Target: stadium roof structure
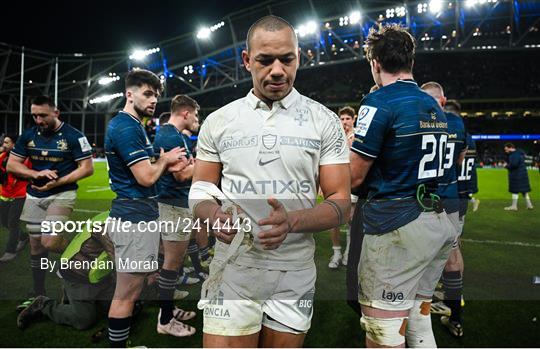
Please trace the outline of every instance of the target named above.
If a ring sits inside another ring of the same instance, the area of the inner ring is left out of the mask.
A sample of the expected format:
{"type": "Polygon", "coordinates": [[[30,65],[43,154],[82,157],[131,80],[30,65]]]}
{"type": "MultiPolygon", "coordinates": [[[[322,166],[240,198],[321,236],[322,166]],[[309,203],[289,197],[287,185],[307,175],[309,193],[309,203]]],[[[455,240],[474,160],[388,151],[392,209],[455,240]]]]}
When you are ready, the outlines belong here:
{"type": "Polygon", "coordinates": [[[540,3],[536,1],[516,0],[481,0],[451,1],[436,0],[414,1],[336,1],[312,0],[300,1],[287,0],[283,1],[267,1],[228,15],[192,32],[158,42],[151,47],[144,47],[132,52],[120,51],[95,54],[45,52],[0,42],[0,115],[4,116],[5,129],[9,128],[7,119],[13,120],[28,108],[28,97],[40,94],[55,95],[62,113],[81,118],[82,131],[97,120],[86,120],[88,116],[109,114],[118,109],[122,102],[123,76],[130,70],[137,67],[152,70],[160,76],[166,88],[160,103],[169,101],[174,94],[183,93],[195,96],[232,87],[252,79],[243,67],[240,54],[245,47],[244,40],[248,29],[255,19],[270,14],[278,15],[290,21],[297,30],[301,51],[300,69],[316,69],[323,65],[340,64],[363,59],[363,42],[370,29],[385,23],[400,23],[407,26],[418,42],[418,52],[484,50],[523,50],[540,49],[540,3]]]}

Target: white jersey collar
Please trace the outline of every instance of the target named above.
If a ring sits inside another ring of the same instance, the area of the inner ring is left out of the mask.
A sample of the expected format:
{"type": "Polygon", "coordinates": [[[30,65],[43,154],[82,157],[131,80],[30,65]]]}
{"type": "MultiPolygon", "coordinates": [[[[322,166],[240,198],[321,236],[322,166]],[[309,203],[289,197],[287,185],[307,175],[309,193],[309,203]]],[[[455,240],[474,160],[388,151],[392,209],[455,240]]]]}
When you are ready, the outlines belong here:
{"type": "MultiPolygon", "coordinates": [[[[274,102],[274,106],[279,106],[285,109],[287,109],[293,105],[296,100],[300,95],[298,91],[293,87],[290,93],[282,99],[274,102]]],[[[251,108],[255,110],[262,107],[265,103],[261,100],[253,93],[253,88],[248,93],[246,97],[246,101],[251,108]]]]}

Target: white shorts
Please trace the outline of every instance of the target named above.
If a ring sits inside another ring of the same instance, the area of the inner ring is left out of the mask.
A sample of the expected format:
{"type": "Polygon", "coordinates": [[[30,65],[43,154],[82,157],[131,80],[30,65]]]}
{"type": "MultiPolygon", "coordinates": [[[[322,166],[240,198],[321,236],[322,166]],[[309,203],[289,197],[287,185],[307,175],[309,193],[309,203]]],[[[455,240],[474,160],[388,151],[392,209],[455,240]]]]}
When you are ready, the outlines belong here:
{"type": "Polygon", "coordinates": [[[278,331],[298,334],[307,332],[310,328],[313,311],[313,301],[315,289],[316,273],[315,266],[304,270],[284,271],[260,269],[229,263],[223,272],[223,277],[217,297],[205,306],[203,332],[208,334],[224,336],[240,336],[253,334],[260,331],[262,325],[278,331]]]}
{"type": "Polygon", "coordinates": [[[363,305],[379,309],[399,311],[411,309],[417,294],[430,299],[434,291],[450,253],[452,244],[456,236],[456,231],[445,213],[438,214],[430,211],[430,213],[421,213],[417,219],[394,231],[380,235],[364,235],[359,266],[359,301],[363,305]]]}
{"type": "Polygon", "coordinates": [[[452,249],[456,249],[459,245],[459,240],[458,242],[459,237],[461,234],[463,225],[459,223],[462,221],[461,220],[459,214],[459,212],[452,212],[454,213],[447,214],[450,221],[456,232],[456,236],[455,239],[452,244],[452,249]]]}
{"type": "MultiPolygon", "coordinates": [[[[106,226],[106,232],[114,247],[115,255],[115,267],[117,272],[132,273],[147,273],[152,272],[158,269],[158,262],[157,258],[159,250],[160,235],[159,231],[155,231],[145,228],[141,229],[137,223],[132,223],[129,230],[123,229],[117,224],[115,219],[110,219],[106,226]]],[[[142,227],[147,222],[141,222],[142,227]]],[[[127,223],[123,220],[122,223],[127,223]]]]}
{"type": "Polygon", "coordinates": [[[465,218],[466,216],[464,215],[460,217],[459,218],[459,228],[458,233],[459,231],[459,236],[461,236],[462,235],[465,222],[465,218]]]}
{"type": "Polygon", "coordinates": [[[191,233],[191,229],[193,218],[190,208],[184,208],[162,203],[158,203],[159,209],[159,216],[158,220],[160,227],[161,239],[165,241],[173,241],[182,242],[189,241],[191,233]]]}
{"type": "MultiPolygon", "coordinates": [[[[76,198],[76,190],[71,190],[41,198],[27,194],[20,220],[35,225],[39,225],[44,221],[67,221],[68,216],[51,215],[52,208],[59,207],[68,208],[71,212],[75,206],[76,198]]],[[[41,233],[38,228],[36,231],[29,231],[29,234],[34,235],[40,235],[41,233]]]]}

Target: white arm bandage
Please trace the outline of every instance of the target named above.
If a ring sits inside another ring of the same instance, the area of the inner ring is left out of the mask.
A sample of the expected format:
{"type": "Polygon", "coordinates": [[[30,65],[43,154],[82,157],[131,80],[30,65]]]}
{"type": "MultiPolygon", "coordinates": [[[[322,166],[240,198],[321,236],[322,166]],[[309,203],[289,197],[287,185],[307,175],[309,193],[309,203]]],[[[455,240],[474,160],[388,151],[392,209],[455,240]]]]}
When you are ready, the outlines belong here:
{"type": "MultiPolygon", "coordinates": [[[[245,223],[246,215],[237,213],[239,208],[230,200],[225,195],[217,186],[212,183],[203,181],[198,181],[192,184],[189,195],[189,208],[195,217],[195,210],[198,204],[208,200],[215,201],[216,199],[221,201],[221,209],[225,212],[232,215],[232,226],[236,222],[242,222],[240,228],[227,248],[225,254],[221,259],[216,256],[210,265],[210,271],[209,276],[204,282],[201,289],[201,299],[198,304],[198,308],[202,310],[217,296],[222,280],[223,271],[226,265],[237,258],[241,253],[245,253],[251,249],[253,245],[252,235],[250,233],[251,228],[247,229],[245,223]],[[244,239],[247,233],[248,238],[244,239]]],[[[247,224],[251,227],[251,223],[247,224]]]]}
{"type": "Polygon", "coordinates": [[[210,182],[202,181],[196,181],[198,182],[192,183],[189,194],[189,207],[193,215],[195,214],[195,208],[200,202],[209,200],[212,201],[216,201],[216,199],[223,201],[226,199],[225,195],[221,191],[216,185],[210,182]]]}

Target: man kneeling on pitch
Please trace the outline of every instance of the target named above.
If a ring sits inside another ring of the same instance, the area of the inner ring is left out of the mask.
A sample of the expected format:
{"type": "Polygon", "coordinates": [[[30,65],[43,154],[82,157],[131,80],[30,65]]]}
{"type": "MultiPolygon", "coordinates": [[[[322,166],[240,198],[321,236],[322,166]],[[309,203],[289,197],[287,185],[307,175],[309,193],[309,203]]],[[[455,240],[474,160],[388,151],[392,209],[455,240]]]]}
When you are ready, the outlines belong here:
{"type": "Polygon", "coordinates": [[[374,80],[380,88],[366,96],[361,104],[355,139],[351,148],[351,171],[353,188],[365,183],[369,191],[367,200],[364,206],[364,236],[359,268],[359,299],[362,311],[361,326],[366,332],[366,346],[371,347],[396,347],[405,345],[405,338],[410,347],[436,347],[431,327],[430,311],[431,299],[436,285],[450,252],[456,232],[446,214],[438,196],[438,184],[444,173],[444,162],[448,137],[446,116],[435,100],[419,88],[412,75],[415,46],[414,38],[404,29],[395,24],[370,33],[367,40],[367,55],[374,80]]]}
{"type": "MultiPolygon", "coordinates": [[[[100,318],[99,314],[106,315],[114,292],[113,261],[114,251],[111,243],[105,235],[98,231],[85,230],[74,237],[63,253],[60,260],[61,266],[59,270],[63,278],[65,300],[60,302],[42,295],[37,296],[28,306],[21,311],[17,319],[17,326],[22,329],[26,328],[40,314],[45,315],[57,324],[72,326],[79,330],[87,329],[94,325],[100,318]]],[[[91,219],[95,222],[104,223],[108,216],[107,211],[91,219]]]]}

